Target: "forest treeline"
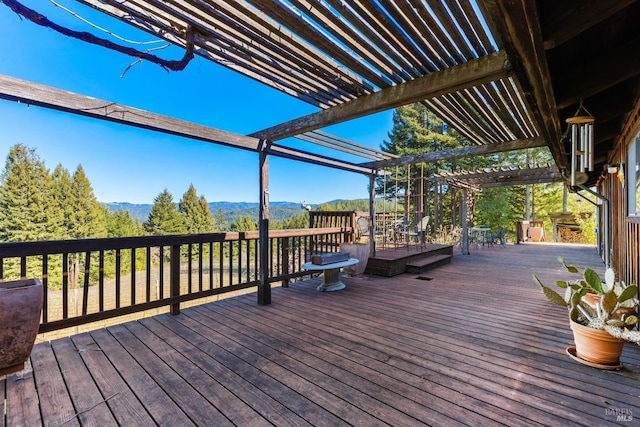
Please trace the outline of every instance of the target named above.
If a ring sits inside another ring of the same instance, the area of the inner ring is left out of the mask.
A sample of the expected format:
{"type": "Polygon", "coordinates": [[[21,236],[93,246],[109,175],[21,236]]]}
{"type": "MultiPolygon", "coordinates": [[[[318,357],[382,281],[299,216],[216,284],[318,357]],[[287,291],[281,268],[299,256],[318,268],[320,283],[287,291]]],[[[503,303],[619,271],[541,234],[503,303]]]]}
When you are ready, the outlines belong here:
{"type": "MultiPolygon", "coordinates": [[[[167,189],[162,190],[154,199],[148,217],[144,220],[134,217],[125,209],[112,211],[97,200],[83,167],[79,165],[73,173],[59,164],[51,172],[34,149],[18,143],[9,150],[0,179],[0,241],[7,242],[55,240],[68,239],[202,233],[257,230],[257,222],[248,214],[230,222],[222,208],[215,213],[211,212],[206,198],[198,193],[192,184],[177,201],[167,189]]],[[[301,209],[301,213],[285,220],[271,222],[271,228],[303,228],[308,226],[308,213],[301,209]]]]}
{"type": "MultiPolygon", "coordinates": [[[[257,230],[258,226],[254,216],[244,215],[230,220],[221,208],[213,214],[205,197],[192,185],[176,200],[166,188],[156,196],[146,219],[137,218],[125,209],[111,211],[96,199],[91,185],[81,164],[72,173],[60,164],[50,171],[34,149],[17,143],[9,151],[0,180],[0,241],[6,242],[200,233],[257,230]]],[[[413,210],[429,215],[434,229],[460,224],[460,190],[448,184],[418,177],[429,177],[442,172],[471,171],[499,167],[527,167],[552,163],[552,158],[546,147],[467,158],[438,161],[399,167],[392,175],[379,176],[376,181],[377,210],[394,210],[405,216],[413,210]],[[398,205],[397,194],[421,194],[422,206],[409,206],[407,198],[398,205]]],[[[489,188],[473,194],[472,223],[514,230],[516,221],[525,219],[529,205],[529,219],[548,220],[547,213],[561,211],[563,207],[563,187],[561,183],[489,188]]],[[[382,150],[398,156],[412,156],[426,152],[468,146],[469,142],[420,103],[397,108],[393,115],[393,127],[381,145],[382,150]]],[[[277,221],[270,221],[270,229],[304,228],[308,226],[308,213],[302,209],[299,214],[277,221]]],[[[315,209],[369,211],[367,199],[318,205],[315,209]]],[[[573,196],[567,203],[570,211],[583,211],[590,208],[573,196]]]]}

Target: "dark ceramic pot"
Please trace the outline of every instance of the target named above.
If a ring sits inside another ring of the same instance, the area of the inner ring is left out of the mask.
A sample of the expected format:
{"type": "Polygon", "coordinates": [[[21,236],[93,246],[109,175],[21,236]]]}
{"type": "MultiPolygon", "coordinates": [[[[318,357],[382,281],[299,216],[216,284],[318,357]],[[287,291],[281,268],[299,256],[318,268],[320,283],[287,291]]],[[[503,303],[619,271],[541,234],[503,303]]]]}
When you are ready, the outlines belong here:
{"type": "Polygon", "coordinates": [[[43,287],[39,279],[22,279],[24,280],[11,281],[0,283],[0,375],[22,370],[31,353],[39,328],[43,303],[43,287]]]}

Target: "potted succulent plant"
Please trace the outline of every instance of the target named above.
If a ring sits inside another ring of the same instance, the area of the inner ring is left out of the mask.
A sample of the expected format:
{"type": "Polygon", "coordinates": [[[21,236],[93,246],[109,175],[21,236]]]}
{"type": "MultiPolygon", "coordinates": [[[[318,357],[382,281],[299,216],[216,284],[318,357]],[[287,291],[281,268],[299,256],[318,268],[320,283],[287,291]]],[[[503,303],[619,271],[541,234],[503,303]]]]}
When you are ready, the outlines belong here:
{"type": "Polygon", "coordinates": [[[581,278],[571,281],[560,280],[555,283],[560,289],[564,289],[564,296],[543,284],[534,274],[534,279],[542,289],[545,296],[552,302],[569,309],[571,327],[574,334],[575,348],[570,347],[566,350],[574,359],[592,366],[608,369],[621,367],[619,359],[625,341],[640,344],[640,331],[634,330],[638,323],[638,286],[615,282],[615,273],[612,268],[607,269],[604,283],[593,269],[587,268],[582,272],[572,265],[567,265],[562,257],[558,259],[569,272],[579,274],[581,278]]]}

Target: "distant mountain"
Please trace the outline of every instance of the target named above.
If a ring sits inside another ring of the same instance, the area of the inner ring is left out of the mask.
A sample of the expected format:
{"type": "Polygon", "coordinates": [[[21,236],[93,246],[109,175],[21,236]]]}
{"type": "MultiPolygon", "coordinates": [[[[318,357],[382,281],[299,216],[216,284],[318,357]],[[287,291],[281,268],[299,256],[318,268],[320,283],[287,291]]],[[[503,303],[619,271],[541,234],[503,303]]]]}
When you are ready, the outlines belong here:
{"type": "MultiPolygon", "coordinates": [[[[213,202],[209,203],[211,213],[215,216],[221,208],[225,214],[229,223],[233,222],[240,217],[250,216],[256,222],[259,217],[259,203],[255,202],[213,202]]],[[[270,219],[275,221],[284,220],[303,212],[300,203],[290,202],[270,202],[269,209],[270,219]]]]}
{"type": "MultiPolygon", "coordinates": [[[[218,211],[222,210],[230,223],[235,221],[239,217],[249,216],[257,222],[259,211],[259,203],[255,202],[228,202],[223,201],[209,203],[210,212],[215,216],[218,211]]],[[[124,202],[111,202],[102,204],[112,211],[127,210],[133,218],[137,218],[141,221],[147,221],[152,204],[135,204],[124,202]]],[[[300,203],[292,202],[270,202],[270,220],[284,220],[303,212],[300,203]]]]}
{"type": "Polygon", "coordinates": [[[113,202],[109,203],[101,203],[112,211],[124,210],[129,211],[130,217],[141,219],[139,220],[144,221],[147,219],[152,205],[150,204],[135,204],[124,202],[113,202]]]}

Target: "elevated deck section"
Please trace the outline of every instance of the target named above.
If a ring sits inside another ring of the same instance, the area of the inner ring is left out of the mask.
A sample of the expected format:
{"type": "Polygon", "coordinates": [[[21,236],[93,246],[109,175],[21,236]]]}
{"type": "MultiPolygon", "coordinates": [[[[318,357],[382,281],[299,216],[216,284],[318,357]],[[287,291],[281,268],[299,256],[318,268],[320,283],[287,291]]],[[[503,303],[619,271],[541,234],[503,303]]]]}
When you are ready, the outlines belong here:
{"type": "Polygon", "coordinates": [[[375,257],[370,257],[366,268],[365,273],[389,277],[395,276],[406,272],[415,273],[419,273],[445,264],[450,262],[453,255],[453,246],[447,245],[427,244],[429,245],[412,245],[388,249],[377,249],[375,257]]]}

